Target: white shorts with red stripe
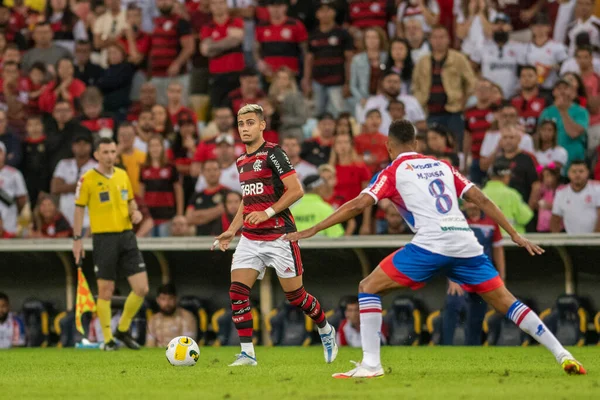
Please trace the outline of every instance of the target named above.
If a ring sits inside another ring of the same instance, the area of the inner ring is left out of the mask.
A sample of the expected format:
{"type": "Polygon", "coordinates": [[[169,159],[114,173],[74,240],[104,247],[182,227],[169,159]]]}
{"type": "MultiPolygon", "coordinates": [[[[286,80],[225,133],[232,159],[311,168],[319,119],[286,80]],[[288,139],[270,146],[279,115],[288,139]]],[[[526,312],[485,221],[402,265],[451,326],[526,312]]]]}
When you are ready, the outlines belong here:
{"type": "Polygon", "coordinates": [[[252,240],[242,236],[233,255],[231,270],[242,269],[247,268],[256,270],[259,274],[258,279],[262,279],[265,273],[267,267],[274,268],[276,273],[279,278],[291,278],[302,275],[303,270],[299,246],[297,242],[290,242],[283,240],[283,236],[273,241],[262,241],[252,240]]]}

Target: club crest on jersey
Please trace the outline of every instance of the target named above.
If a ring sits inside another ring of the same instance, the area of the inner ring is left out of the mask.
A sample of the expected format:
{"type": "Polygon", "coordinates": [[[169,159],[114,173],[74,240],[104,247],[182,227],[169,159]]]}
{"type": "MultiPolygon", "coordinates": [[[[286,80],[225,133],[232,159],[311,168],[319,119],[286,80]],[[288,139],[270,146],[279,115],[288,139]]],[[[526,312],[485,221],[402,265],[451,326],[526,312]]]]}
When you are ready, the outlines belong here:
{"type": "Polygon", "coordinates": [[[255,172],[259,172],[261,170],[262,164],[261,160],[256,160],[253,165],[253,169],[255,172]]]}
{"type": "Polygon", "coordinates": [[[281,34],[282,38],[286,39],[290,39],[292,35],[291,31],[289,29],[285,28],[283,30],[282,28],[281,34]]]}

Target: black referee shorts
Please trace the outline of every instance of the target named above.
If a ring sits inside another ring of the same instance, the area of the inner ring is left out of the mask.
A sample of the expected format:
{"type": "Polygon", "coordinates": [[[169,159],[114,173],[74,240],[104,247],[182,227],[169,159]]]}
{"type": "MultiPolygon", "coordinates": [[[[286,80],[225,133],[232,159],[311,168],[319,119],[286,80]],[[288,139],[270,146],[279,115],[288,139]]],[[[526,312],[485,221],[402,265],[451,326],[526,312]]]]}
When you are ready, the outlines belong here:
{"type": "Polygon", "coordinates": [[[93,244],[93,253],[94,269],[97,279],[116,281],[118,275],[128,277],[147,270],[141,253],[138,248],[135,233],[131,230],[119,233],[106,233],[94,234],[92,238],[93,244]]]}

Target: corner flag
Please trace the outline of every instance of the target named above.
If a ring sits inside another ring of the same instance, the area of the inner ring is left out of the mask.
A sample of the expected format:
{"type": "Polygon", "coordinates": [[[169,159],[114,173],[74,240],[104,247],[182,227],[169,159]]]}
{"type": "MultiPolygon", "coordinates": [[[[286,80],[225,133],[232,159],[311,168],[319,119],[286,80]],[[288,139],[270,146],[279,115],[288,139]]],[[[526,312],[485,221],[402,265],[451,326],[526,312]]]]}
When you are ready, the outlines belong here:
{"type": "Polygon", "coordinates": [[[78,280],[76,300],[75,317],[76,328],[81,334],[85,334],[82,324],[81,319],[82,314],[86,312],[96,312],[96,305],[93,297],[85,277],[82,271],[81,266],[78,269],[78,280]]]}

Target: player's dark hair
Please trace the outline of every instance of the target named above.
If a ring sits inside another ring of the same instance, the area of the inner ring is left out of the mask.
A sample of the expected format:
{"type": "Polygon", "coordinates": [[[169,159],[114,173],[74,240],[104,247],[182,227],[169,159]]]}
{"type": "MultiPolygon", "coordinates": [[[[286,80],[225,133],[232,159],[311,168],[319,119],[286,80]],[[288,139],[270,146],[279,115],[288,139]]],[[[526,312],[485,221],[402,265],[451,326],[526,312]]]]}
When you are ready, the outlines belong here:
{"type": "Polygon", "coordinates": [[[411,143],[415,141],[416,135],[416,129],[410,121],[404,119],[402,120],[397,120],[392,122],[389,128],[389,132],[388,136],[393,138],[395,140],[400,144],[406,144],[411,143]]]}
{"type": "Polygon", "coordinates": [[[371,116],[373,114],[378,114],[380,118],[382,116],[380,111],[377,109],[371,109],[369,110],[368,110],[365,117],[367,118],[371,116]]]}
{"type": "Polygon", "coordinates": [[[157,290],[157,296],[161,295],[162,294],[176,296],[177,294],[176,288],[174,284],[172,283],[167,283],[159,286],[157,290]]]}
{"type": "Polygon", "coordinates": [[[586,160],[578,159],[572,161],[569,168],[573,166],[581,165],[584,166],[589,169],[588,164],[584,161],[586,160]]]}
{"type": "Polygon", "coordinates": [[[4,300],[9,303],[9,298],[7,294],[3,292],[0,292],[0,300],[4,300]]]}
{"type": "Polygon", "coordinates": [[[533,71],[537,76],[538,73],[536,67],[532,65],[524,65],[520,67],[519,76],[523,70],[529,70],[533,71]]]}
{"type": "Polygon", "coordinates": [[[94,145],[95,150],[98,150],[101,144],[111,144],[116,143],[114,139],[109,137],[102,137],[95,142],[95,147],[94,145]]]}

